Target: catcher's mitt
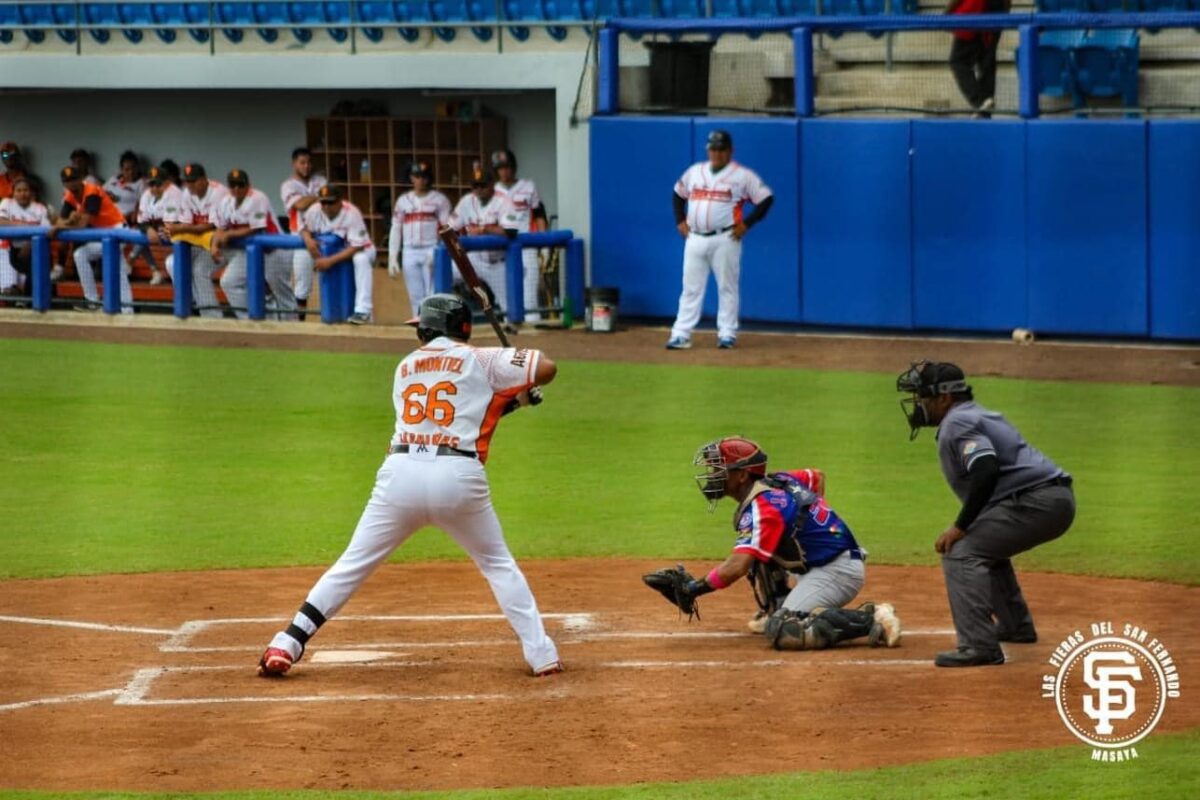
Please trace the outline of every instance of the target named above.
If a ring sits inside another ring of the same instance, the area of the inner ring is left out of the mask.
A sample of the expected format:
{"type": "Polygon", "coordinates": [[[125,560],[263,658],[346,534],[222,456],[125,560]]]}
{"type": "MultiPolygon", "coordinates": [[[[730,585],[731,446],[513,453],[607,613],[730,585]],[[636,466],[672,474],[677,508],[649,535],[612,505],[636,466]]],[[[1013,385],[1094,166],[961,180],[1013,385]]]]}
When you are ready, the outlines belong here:
{"type": "Polygon", "coordinates": [[[694,617],[699,620],[700,616],[696,599],[698,595],[704,593],[696,591],[700,583],[689,574],[681,563],[672,568],[664,568],[642,576],[644,583],[652,589],[660,593],[670,603],[675,606],[690,619],[694,617]]]}

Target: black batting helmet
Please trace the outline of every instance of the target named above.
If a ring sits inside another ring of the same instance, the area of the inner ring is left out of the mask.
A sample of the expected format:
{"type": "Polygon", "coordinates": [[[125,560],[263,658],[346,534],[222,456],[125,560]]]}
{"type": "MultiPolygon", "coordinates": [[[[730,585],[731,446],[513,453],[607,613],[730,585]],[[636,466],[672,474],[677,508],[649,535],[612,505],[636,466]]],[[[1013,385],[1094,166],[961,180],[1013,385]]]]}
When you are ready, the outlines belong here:
{"type": "Polygon", "coordinates": [[[491,165],[493,172],[504,166],[510,167],[515,173],[517,170],[517,160],[515,155],[511,150],[505,149],[494,151],[491,156],[491,165]]]}
{"type": "Polygon", "coordinates": [[[419,340],[427,342],[442,336],[465,342],[470,338],[472,326],[472,312],[459,296],[447,293],[429,295],[420,304],[418,315],[407,323],[416,327],[419,340]]]}

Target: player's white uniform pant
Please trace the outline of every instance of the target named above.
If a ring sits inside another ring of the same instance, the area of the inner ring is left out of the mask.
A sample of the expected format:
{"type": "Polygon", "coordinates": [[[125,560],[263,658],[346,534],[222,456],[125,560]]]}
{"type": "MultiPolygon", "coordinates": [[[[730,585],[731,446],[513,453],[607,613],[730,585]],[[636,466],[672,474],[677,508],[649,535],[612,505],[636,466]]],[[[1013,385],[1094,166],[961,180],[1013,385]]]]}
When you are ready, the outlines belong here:
{"type": "MultiPolygon", "coordinates": [[[[289,251],[275,250],[264,254],[265,281],[275,299],[275,307],[284,314],[284,319],[294,319],[296,304],[291,284],[292,274],[292,265],[289,251]]],[[[244,250],[234,250],[230,252],[228,265],[220,280],[220,285],[239,320],[248,318],[247,303],[247,258],[244,250]]]]}
{"type": "MultiPolygon", "coordinates": [[[[102,257],[102,242],[77,243],[73,255],[77,274],[86,299],[92,302],[98,302],[99,298],[95,276],[92,265],[93,261],[99,262],[102,257]]],[[[129,265],[125,258],[122,248],[118,246],[120,295],[123,313],[133,314],[132,295],[128,277],[129,265]]]]}
{"type": "Polygon", "coordinates": [[[508,306],[506,261],[502,255],[487,251],[473,251],[468,253],[468,257],[474,267],[479,277],[491,287],[495,300],[495,306],[502,311],[506,311],[508,306]]]}
{"type": "Polygon", "coordinates": [[[865,582],[865,561],[852,558],[847,550],[826,565],[812,568],[804,574],[797,576],[797,582],[782,604],[785,609],[806,614],[818,607],[837,608],[846,606],[859,594],[865,582]]]}
{"type": "Polygon", "coordinates": [[[291,264],[294,284],[294,295],[297,300],[305,300],[310,296],[313,280],[314,269],[312,256],[304,247],[293,251],[291,264]]]}
{"type": "Polygon", "coordinates": [[[19,274],[16,269],[12,266],[10,254],[10,249],[7,247],[0,247],[0,291],[11,289],[19,285],[19,274]]]}
{"type": "MultiPolygon", "coordinates": [[[[466,551],[489,582],[495,598],[521,642],[525,660],[534,671],[559,660],[556,646],[546,633],[537,605],[525,578],[506,545],[492,501],[484,467],[475,459],[456,456],[437,456],[420,460],[406,454],[389,455],[379,470],[373,490],[346,551],[312,588],[306,600],[328,619],[334,616],[368,577],[400,545],[423,526],[432,525],[444,530],[466,551]]],[[[285,633],[277,634],[271,644],[298,655],[295,641],[285,633]]]]}
{"type": "MultiPolygon", "coordinates": [[[[212,278],[217,266],[210,253],[206,248],[192,245],[191,251],[192,287],[193,304],[199,309],[201,317],[222,318],[223,312],[219,299],[216,294],[212,278]]],[[[165,266],[172,283],[176,283],[174,272],[174,254],[166,257],[165,266]]]]}
{"type": "Polygon", "coordinates": [[[536,248],[522,248],[523,274],[523,293],[525,312],[525,322],[536,322],[541,320],[541,312],[529,311],[540,306],[538,292],[540,281],[540,266],[538,258],[538,252],[536,248]]]}
{"type": "Polygon", "coordinates": [[[719,337],[736,337],[738,327],[739,281],[742,244],[727,232],[708,236],[689,234],[685,243],[683,269],[683,286],[679,301],[678,313],[670,337],[689,339],[701,317],[704,294],[709,270],[714,274],[718,291],[718,306],[717,325],[719,337]]]}
{"type": "Polygon", "coordinates": [[[370,316],[373,310],[373,264],[376,250],[372,249],[364,250],[355,253],[352,260],[354,272],[355,286],[355,292],[354,313],[363,314],[370,316]]]}
{"type": "Polygon", "coordinates": [[[421,302],[428,296],[433,293],[433,277],[434,247],[413,247],[405,246],[402,251],[402,266],[405,283],[414,316],[418,315],[421,302]]]}

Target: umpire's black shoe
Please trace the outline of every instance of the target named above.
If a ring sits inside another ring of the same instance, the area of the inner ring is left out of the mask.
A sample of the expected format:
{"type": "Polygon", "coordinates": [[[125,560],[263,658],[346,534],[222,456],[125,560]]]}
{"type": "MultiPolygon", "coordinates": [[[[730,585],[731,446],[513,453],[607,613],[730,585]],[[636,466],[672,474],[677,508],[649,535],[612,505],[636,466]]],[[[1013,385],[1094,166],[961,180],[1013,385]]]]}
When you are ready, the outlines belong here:
{"type": "Polygon", "coordinates": [[[1001,665],[1005,663],[1004,653],[998,649],[994,651],[965,647],[960,647],[955,650],[942,652],[937,654],[934,661],[935,665],[939,667],[963,667],[989,665],[1001,665]]]}

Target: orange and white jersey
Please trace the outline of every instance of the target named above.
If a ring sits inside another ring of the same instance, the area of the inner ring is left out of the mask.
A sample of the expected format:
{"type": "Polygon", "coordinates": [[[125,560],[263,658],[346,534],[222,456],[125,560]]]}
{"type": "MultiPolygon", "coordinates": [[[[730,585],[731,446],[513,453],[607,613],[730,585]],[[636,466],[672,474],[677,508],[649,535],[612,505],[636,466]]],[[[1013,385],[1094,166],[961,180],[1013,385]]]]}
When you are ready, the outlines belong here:
{"type": "Polygon", "coordinates": [[[145,189],[146,183],[142,178],[129,182],[125,181],[121,175],[117,174],[104,183],[103,187],[123,214],[127,216],[138,207],[140,198],[145,189]]]}
{"type": "Polygon", "coordinates": [[[268,233],[280,233],[269,198],[260,190],[251,187],[240,204],[232,193],[226,196],[217,213],[218,225],[223,228],[247,226],[252,229],[268,233]]]}
{"type": "Polygon", "coordinates": [[[343,201],[337,216],[331,219],[324,214],[321,204],[314,204],[302,216],[302,227],[314,235],[325,233],[330,233],[340,237],[350,246],[361,247],[374,258],[375,251],[364,219],[359,209],[348,201],[343,201]]]}
{"type": "Polygon", "coordinates": [[[136,220],[138,224],[183,223],[190,222],[191,218],[184,190],[173,184],[166,184],[160,197],[156,198],[148,188],[140,198],[136,220]]]}
{"type": "Polygon", "coordinates": [[[460,199],[451,216],[449,224],[453,227],[460,230],[470,225],[482,226],[499,224],[503,203],[497,194],[493,194],[488,202],[484,203],[473,193],[467,193],[460,199]]]}
{"type": "Polygon", "coordinates": [[[223,185],[215,181],[209,180],[205,195],[199,196],[193,194],[190,190],[186,192],[185,216],[190,217],[181,221],[196,225],[209,224],[217,225],[219,220],[219,209],[224,200],[229,196],[228,189],[223,185]]]}
{"type": "Polygon", "coordinates": [[[688,168],[675,185],[674,192],[688,201],[687,222],[690,229],[696,233],[707,234],[721,232],[730,228],[742,218],[742,208],[747,201],[758,205],[773,193],[755,172],[732,160],[715,175],[708,161],[697,163],[688,168]]]}
{"type": "Polygon", "coordinates": [[[398,366],[395,374],[393,398],[396,414],[396,425],[392,445],[426,446],[432,449],[441,446],[477,453],[481,462],[486,463],[491,437],[506,405],[513,398],[534,385],[534,377],[541,353],[537,350],[492,347],[478,348],[440,336],[407,356],[398,366]]]}
{"type": "Polygon", "coordinates": [[[523,232],[532,230],[532,214],[541,202],[536,186],[531,180],[521,179],[508,187],[498,182],[494,186],[494,196],[502,202],[500,224],[506,229],[513,229],[523,232]]]}
{"type": "Polygon", "coordinates": [[[288,217],[290,232],[297,234],[302,227],[301,213],[296,207],[296,203],[306,197],[315,197],[320,188],[327,184],[325,176],[318,174],[312,174],[306,182],[293,174],[281,184],[280,195],[288,217]]]}
{"type": "Polygon", "coordinates": [[[393,211],[393,230],[398,226],[400,230],[403,246],[413,248],[432,248],[438,243],[438,229],[449,221],[451,214],[451,206],[447,197],[437,190],[431,190],[420,196],[413,191],[408,192],[398,198],[393,211]]]}
{"type": "MultiPolygon", "coordinates": [[[[31,201],[28,206],[22,207],[12,197],[0,199],[0,221],[18,224],[22,226],[38,226],[47,227],[51,225],[46,206],[36,201],[31,201]]],[[[10,249],[10,244],[8,240],[0,239],[0,250],[10,249]]]]}

